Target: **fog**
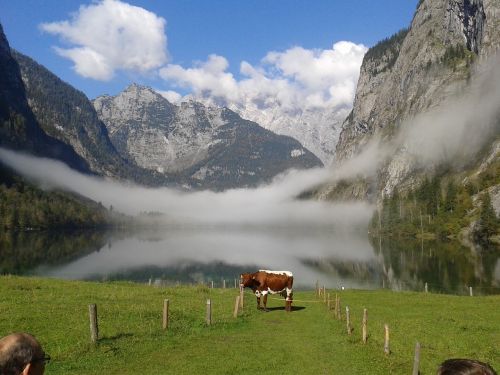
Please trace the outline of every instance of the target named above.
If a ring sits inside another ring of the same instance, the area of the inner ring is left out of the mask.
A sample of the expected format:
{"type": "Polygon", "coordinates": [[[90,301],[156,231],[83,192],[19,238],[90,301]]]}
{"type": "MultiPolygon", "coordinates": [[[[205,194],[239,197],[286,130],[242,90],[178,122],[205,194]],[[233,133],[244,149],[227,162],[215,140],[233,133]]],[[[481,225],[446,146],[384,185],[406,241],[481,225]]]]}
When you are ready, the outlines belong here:
{"type": "Polygon", "coordinates": [[[355,280],[354,275],[344,275],[340,277],[336,272],[322,273],[317,268],[309,266],[306,261],[318,261],[327,260],[343,264],[368,265],[377,268],[378,263],[367,238],[339,235],[327,230],[316,230],[284,228],[280,229],[272,228],[268,230],[248,228],[225,229],[220,227],[212,228],[180,228],[142,233],[131,233],[129,237],[110,239],[108,244],[98,251],[82,257],[68,264],[52,266],[42,266],[33,272],[37,275],[75,279],[92,279],[111,278],[120,273],[126,274],[132,272],[141,275],[143,280],[151,276],[148,272],[149,267],[159,267],[166,273],[180,269],[187,277],[194,267],[201,281],[207,281],[207,275],[213,272],[213,267],[219,265],[225,270],[226,276],[235,277],[237,273],[227,274],[232,269],[291,269],[297,278],[297,285],[312,287],[317,280],[327,285],[361,286],[361,283],[355,280]]]}
{"type": "Polygon", "coordinates": [[[0,148],[0,158],[2,162],[45,189],[61,189],[79,194],[129,215],[136,215],[142,212],[162,212],[167,223],[188,224],[264,225],[326,225],[346,229],[353,227],[366,226],[371,214],[371,207],[364,202],[335,204],[324,202],[299,200],[295,199],[298,194],[328,179],[330,173],[325,169],[315,169],[304,171],[290,171],[277,177],[271,184],[252,189],[234,189],[223,192],[201,191],[187,193],[167,188],[147,188],[131,184],[125,184],[97,177],[80,174],[60,162],[48,159],[38,158],[0,148]]]}
{"type": "Polygon", "coordinates": [[[409,163],[409,169],[424,167],[430,168],[443,164],[447,164],[457,167],[463,166],[476,158],[485,145],[500,134],[500,56],[495,56],[481,66],[477,67],[469,85],[460,93],[456,94],[437,106],[404,121],[398,128],[396,135],[388,141],[381,141],[379,137],[375,136],[365,145],[356,156],[336,166],[331,179],[333,181],[344,178],[348,179],[359,176],[368,177],[374,176],[381,167],[396,155],[403,156],[409,163]]]}
{"type": "Polygon", "coordinates": [[[500,134],[500,60],[498,56],[483,65],[481,70],[476,73],[464,94],[447,102],[439,108],[420,115],[404,124],[404,126],[397,139],[397,145],[405,147],[409,154],[413,155],[421,166],[438,163],[447,163],[464,164],[477,155],[487,140],[500,134]]]}

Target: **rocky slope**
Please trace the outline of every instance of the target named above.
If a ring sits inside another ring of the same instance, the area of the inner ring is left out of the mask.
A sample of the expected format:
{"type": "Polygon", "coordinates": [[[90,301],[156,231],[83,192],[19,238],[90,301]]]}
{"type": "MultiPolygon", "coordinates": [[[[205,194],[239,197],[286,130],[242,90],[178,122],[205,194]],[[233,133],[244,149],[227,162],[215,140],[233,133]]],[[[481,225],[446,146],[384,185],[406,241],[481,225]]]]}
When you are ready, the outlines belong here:
{"type": "MultiPolygon", "coordinates": [[[[417,115],[438,109],[453,98],[460,97],[469,91],[469,84],[485,68],[487,59],[495,54],[500,44],[500,0],[421,0],[408,31],[404,30],[370,49],[365,56],[361,69],[353,110],[344,122],[336,152],[337,159],[345,163],[355,159],[377,140],[387,148],[394,147],[388,155],[383,155],[380,164],[373,166],[378,171],[360,184],[359,177],[354,184],[341,185],[342,193],[354,191],[357,198],[364,198],[372,192],[374,197],[391,194],[396,187],[401,190],[415,186],[422,175],[433,172],[445,163],[453,164],[456,160],[434,160],[424,163],[418,163],[409,150],[412,140],[400,140],[403,129],[414,138],[419,135],[411,131],[411,122],[417,115]]],[[[492,129],[490,144],[486,144],[474,155],[468,155],[467,168],[478,166],[487,159],[499,157],[491,143],[498,134],[498,125],[492,129]]],[[[322,189],[320,195],[324,197],[335,196],[339,193],[335,186],[329,186],[322,189]]],[[[479,133],[482,129],[477,120],[467,126],[477,126],[479,133]]]]}
{"type": "Polygon", "coordinates": [[[99,119],[91,103],[85,95],[60,79],[45,68],[30,58],[18,52],[13,52],[13,56],[19,65],[28,103],[31,110],[37,122],[45,133],[72,148],[88,165],[92,172],[101,175],[125,180],[129,180],[148,185],[158,185],[172,183],[163,175],[155,174],[143,169],[123,158],[117,151],[109,139],[107,129],[99,119]]]}
{"type": "Polygon", "coordinates": [[[18,150],[22,150],[42,156],[59,159],[75,169],[85,172],[89,172],[89,167],[85,160],[81,157],[68,145],[46,134],[40,126],[29,104],[25,87],[21,76],[21,72],[18,63],[13,57],[10,47],[1,25],[0,26],[0,142],[0,146],[18,150]]]}
{"type": "Polygon", "coordinates": [[[190,185],[201,188],[221,189],[251,186],[268,181],[278,174],[289,168],[308,168],[322,165],[321,161],[294,139],[284,136],[279,136],[250,121],[244,120],[232,111],[226,108],[209,107],[194,101],[185,102],[178,106],[174,105],[152,89],[133,84],[117,96],[102,96],[95,99],[93,103],[100,118],[106,125],[112,142],[123,157],[129,158],[142,167],[162,173],[174,174],[183,177],[190,185]]]}
{"type": "Polygon", "coordinates": [[[305,147],[317,156],[325,165],[329,165],[333,162],[335,154],[335,148],[338,141],[343,121],[349,112],[349,109],[320,109],[298,110],[288,115],[281,110],[276,106],[275,112],[269,109],[265,111],[260,110],[255,104],[250,101],[240,106],[235,105],[228,107],[239,114],[242,118],[254,121],[269,130],[282,135],[286,135],[295,138],[305,147]]]}

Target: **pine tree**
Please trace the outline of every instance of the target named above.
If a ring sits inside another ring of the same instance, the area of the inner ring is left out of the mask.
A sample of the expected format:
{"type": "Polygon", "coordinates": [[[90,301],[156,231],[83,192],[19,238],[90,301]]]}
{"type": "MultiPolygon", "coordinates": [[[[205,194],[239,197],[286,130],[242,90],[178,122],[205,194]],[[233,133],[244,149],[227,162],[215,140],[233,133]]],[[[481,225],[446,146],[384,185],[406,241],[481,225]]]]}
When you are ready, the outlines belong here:
{"type": "Polygon", "coordinates": [[[482,201],[480,211],[480,216],[476,228],[474,235],[479,242],[486,243],[490,242],[490,238],[498,232],[500,228],[500,224],[492,204],[490,194],[487,192],[482,195],[482,201]]]}
{"type": "Polygon", "coordinates": [[[443,207],[445,212],[452,212],[454,211],[456,207],[457,191],[456,185],[451,181],[450,181],[447,186],[446,196],[445,199],[444,203],[444,207],[443,207]]]}

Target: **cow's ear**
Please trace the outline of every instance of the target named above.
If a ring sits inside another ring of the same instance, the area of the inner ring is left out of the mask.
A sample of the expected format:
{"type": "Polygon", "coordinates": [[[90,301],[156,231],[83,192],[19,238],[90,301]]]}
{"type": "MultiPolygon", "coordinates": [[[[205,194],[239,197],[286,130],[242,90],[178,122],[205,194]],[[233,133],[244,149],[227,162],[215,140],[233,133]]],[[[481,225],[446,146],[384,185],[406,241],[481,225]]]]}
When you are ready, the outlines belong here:
{"type": "Polygon", "coordinates": [[[252,279],[255,280],[255,276],[252,276],[252,279]]]}

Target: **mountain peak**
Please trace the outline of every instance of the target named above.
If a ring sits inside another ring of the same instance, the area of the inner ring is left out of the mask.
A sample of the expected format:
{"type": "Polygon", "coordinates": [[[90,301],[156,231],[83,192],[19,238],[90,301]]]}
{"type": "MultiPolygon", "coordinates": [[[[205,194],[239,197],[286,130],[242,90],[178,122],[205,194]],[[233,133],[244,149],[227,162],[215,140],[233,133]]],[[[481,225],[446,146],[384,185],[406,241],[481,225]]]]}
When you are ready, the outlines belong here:
{"type": "Polygon", "coordinates": [[[151,87],[143,85],[134,82],[130,84],[125,88],[124,92],[131,91],[154,91],[151,87]]]}
{"type": "Polygon", "coordinates": [[[254,186],[262,182],[268,182],[276,175],[289,168],[307,168],[320,166],[321,162],[297,141],[291,138],[277,135],[252,122],[244,120],[231,110],[210,106],[191,98],[176,106],[171,104],[162,96],[151,88],[133,84],[116,96],[94,102],[95,109],[108,129],[111,140],[123,157],[133,161],[141,167],[164,174],[173,173],[191,186],[218,190],[237,187],[254,186]]]}
{"type": "Polygon", "coordinates": [[[145,93],[147,94],[148,93],[153,94],[157,96],[161,96],[159,93],[152,88],[148,86],[142,85],[136,83],[132,83],[124,89],[119,95],[126,93],[140,93],[141,95],[145,93]]]}

